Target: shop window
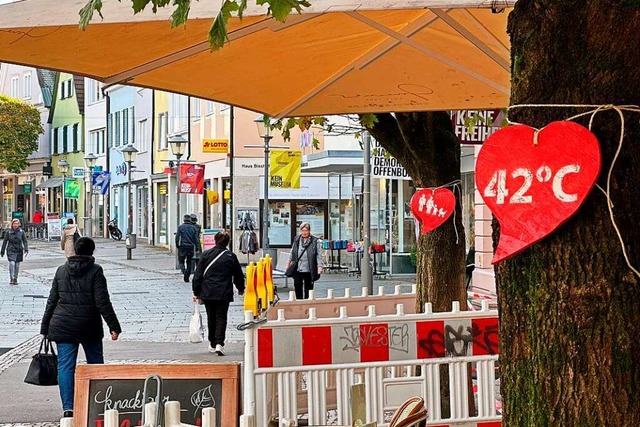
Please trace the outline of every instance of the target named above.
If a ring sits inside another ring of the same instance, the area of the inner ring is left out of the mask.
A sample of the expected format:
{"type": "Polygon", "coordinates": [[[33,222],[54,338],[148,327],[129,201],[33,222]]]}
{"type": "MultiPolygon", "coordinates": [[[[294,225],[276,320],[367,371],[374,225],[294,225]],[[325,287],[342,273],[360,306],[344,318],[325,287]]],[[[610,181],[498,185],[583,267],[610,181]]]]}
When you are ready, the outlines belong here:
{"type": "Polygon", "coordinates": [[[269,240],[270,246],[286,245],[287,246],[291,244],[292,228],[292,202],[269,202],[269,216],[270,220],[269,235],[269,240]]]}
{"type": "Polygon", "coordinates": [[[303,222],[308,222],[311,227],[311,234],[321,239],[325,239],[325,226],[326,206],[326,202],[296,202],[296,231],[303,222]]]}

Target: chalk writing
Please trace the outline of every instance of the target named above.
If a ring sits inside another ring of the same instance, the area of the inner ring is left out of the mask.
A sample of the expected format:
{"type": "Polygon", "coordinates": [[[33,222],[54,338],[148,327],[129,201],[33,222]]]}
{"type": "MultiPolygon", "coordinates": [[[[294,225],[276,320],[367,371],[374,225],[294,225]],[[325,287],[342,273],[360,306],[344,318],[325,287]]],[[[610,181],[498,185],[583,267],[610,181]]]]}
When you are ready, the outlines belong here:
{"type": "Polygon", "coordinates": [[[193,393],[190,400],[195,409],[194,412],[194,419],[197,415],[197,413],[201,408],[208,407],[216,407],[216,403],[213,394],[211,385],[208,386],[193,393]]]}

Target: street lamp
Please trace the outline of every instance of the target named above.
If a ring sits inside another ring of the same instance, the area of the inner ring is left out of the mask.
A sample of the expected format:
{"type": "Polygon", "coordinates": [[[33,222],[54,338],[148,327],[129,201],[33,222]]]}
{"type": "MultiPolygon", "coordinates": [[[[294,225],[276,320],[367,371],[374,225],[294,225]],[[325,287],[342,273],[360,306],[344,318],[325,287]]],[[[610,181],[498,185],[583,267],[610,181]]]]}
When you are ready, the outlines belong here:
{"type": "Polygon", "coordinates": [[[270,118],[261,114],[255,121],[259,136],[264,140],[264,162],[265,166],[264,175],[264,198],[263,209],[262,232],[262,238],[263,254],[264,256],[265,249],[269,249],[268,227],[269,217],[268,213],[269,203],[269,154],[270,148],[269,144],[272,137],[270,134],[270,118]]]}
{"type": "Polygon", "coordinates": [[[64,159],[62,159],[58,161],[58,167],[60,172],[63,176],[62,187],[62,195],[61,214],[61,218],[64,218],[65,208],[65,190],[66,178],[66,174],[69,170],[69,163],[64,159]]]}
{"type": "Polygon", "coordinates": [[[135,160],[138,150],[130,144],[121,150],[125,161],[127,163],[128,179],[128,218],[127,241],[127,258],[128,260],[132,259],[132,248],[135,247],[135,237],[132,236],[133,232],[133,210],[131,188],[132,184],[131,177],[131,172],[132,164],[135,160]]]}
{"type": "MultiPolygon", "coordinates": [[[[188,143],[187,139],[180,135],[175,135],[168,138],[168,143],[170,146],[173,153],[177,160],[176,178],[177,180],[176,189],[177,187],[176,196],[177,194],[176,209],[176,235],[177,233],[177,229],[180,225],[181,221],[180,214],[180,168],[181,158],[184,154],[188,143]]],[[[176,258],[178,255],[178,249],[176,246],[176,258]]]]}
{"type": "Polygon", "coordinates": [[[87,176],[88,189],[87,204],[85,220],[85,229],[87,236],[91,238],[93,237],[92,216],[92,176],[95,164],[96,164],[97,158],[92,152],[84,156],[85,165],[88,169],[87,176]]]}

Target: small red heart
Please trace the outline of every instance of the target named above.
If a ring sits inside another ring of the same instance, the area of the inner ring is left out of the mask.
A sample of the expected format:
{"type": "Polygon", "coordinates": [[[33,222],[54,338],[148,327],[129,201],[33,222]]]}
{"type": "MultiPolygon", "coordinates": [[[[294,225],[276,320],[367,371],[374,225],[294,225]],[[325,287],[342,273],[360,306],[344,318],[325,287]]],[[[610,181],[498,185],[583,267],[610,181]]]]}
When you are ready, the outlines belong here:
{"type": "Polygon", "coordinates": [[[578,210],[595,184],[601,168],[600,146],[597,137],[586,128],[574,122],[564,121],[551,123],[537,132],[537,146],[534,142],[536,129],[523,125],[510,126],[494,133],[484,143],[476,161],[476,185],[484,201],[500,223],[500,240],[492,261],[495,264],[521,251],[547,236],[555,230],[578,210]]]}
{"type": "Polygon", "coordinates": [[[419,190],[412,196],[411,203],[411,208],[415,218],[419,221],[422,226],[422,234],[425,234],[435,229],[445,222],[452,213],[455,207],[455,196],[451,190],[444,188],[428,188],[419,190]]]}

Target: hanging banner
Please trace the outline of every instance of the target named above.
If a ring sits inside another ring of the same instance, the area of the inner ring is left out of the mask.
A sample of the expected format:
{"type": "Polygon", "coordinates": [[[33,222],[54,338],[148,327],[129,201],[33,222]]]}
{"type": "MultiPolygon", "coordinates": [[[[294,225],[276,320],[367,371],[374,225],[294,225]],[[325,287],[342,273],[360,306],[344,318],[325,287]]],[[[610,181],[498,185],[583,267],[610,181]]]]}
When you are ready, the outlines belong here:
{"type": "Polygon", "coordinates": [[[64,183],[64,195],[66,199],[79,199],[82,187],[81,183],[74,179],[67,178],[64,183]]]}
{"type": "Polygon", "coordinates": [[[216,191],[207,189],[206,192],[209,205],[212,205],[218,203],[219,199],[219,193],[216,191]]]}
{"type": "Polygon", "coordinates": [[[376,140],[372,139],[371,142],[372,145],[371,150],[371,172],[372,176],[379,178],[410,180],[411,178],[405,169],[396,158],[390,156],[384,148],[376,140]]]}
{"type": "Polygon", "coordinates": [[[515,125],[499,130],[489,137],[482,147],[477,159],[475,172],[477,188],[486,204],[500,223],[500,239],[492,261],[495,264],[521,251],[547,236],[573,215],[583,203],[595,183],[601,168],[600,146],[596,137],[586,128],[573,121],[554,122],[539,130],[523,125],[515,125]]]}
{"type": "Polygon", "coordinates": [[[205,165],[201,164],[181,164],[180,171],[180,193],[187,194],[203,194],[204,190],[204,179],[205,165]]]}
{"type": "Polygon", "coordinates": [[[202,149],[203,153],[227,153],[229,150],[229,139],[202,139],[202,149]]]}
{"type": "Polygon", "coordinates": [[[300,189],[301,165],[301,152],[290,150],[271,150],[269,160],[270,188],[295,189],[300,189]]]}
{"type": "Polygon", "coordinates": [[[449,188],[427,188],[418,190],[412,197],[411,202],[411,209],[414,216],[421,225],[421,233],[426,234],[443,224],[453,212],[455,208],[455,195],[449,188]]]}
{"type": "Polygon", "coordinates": [[[109,191],[110,181],[110,171],[100,171],[98,172],[93,172],[92,177],[92,193],[99,195],[105,195],[109,191]]]}

